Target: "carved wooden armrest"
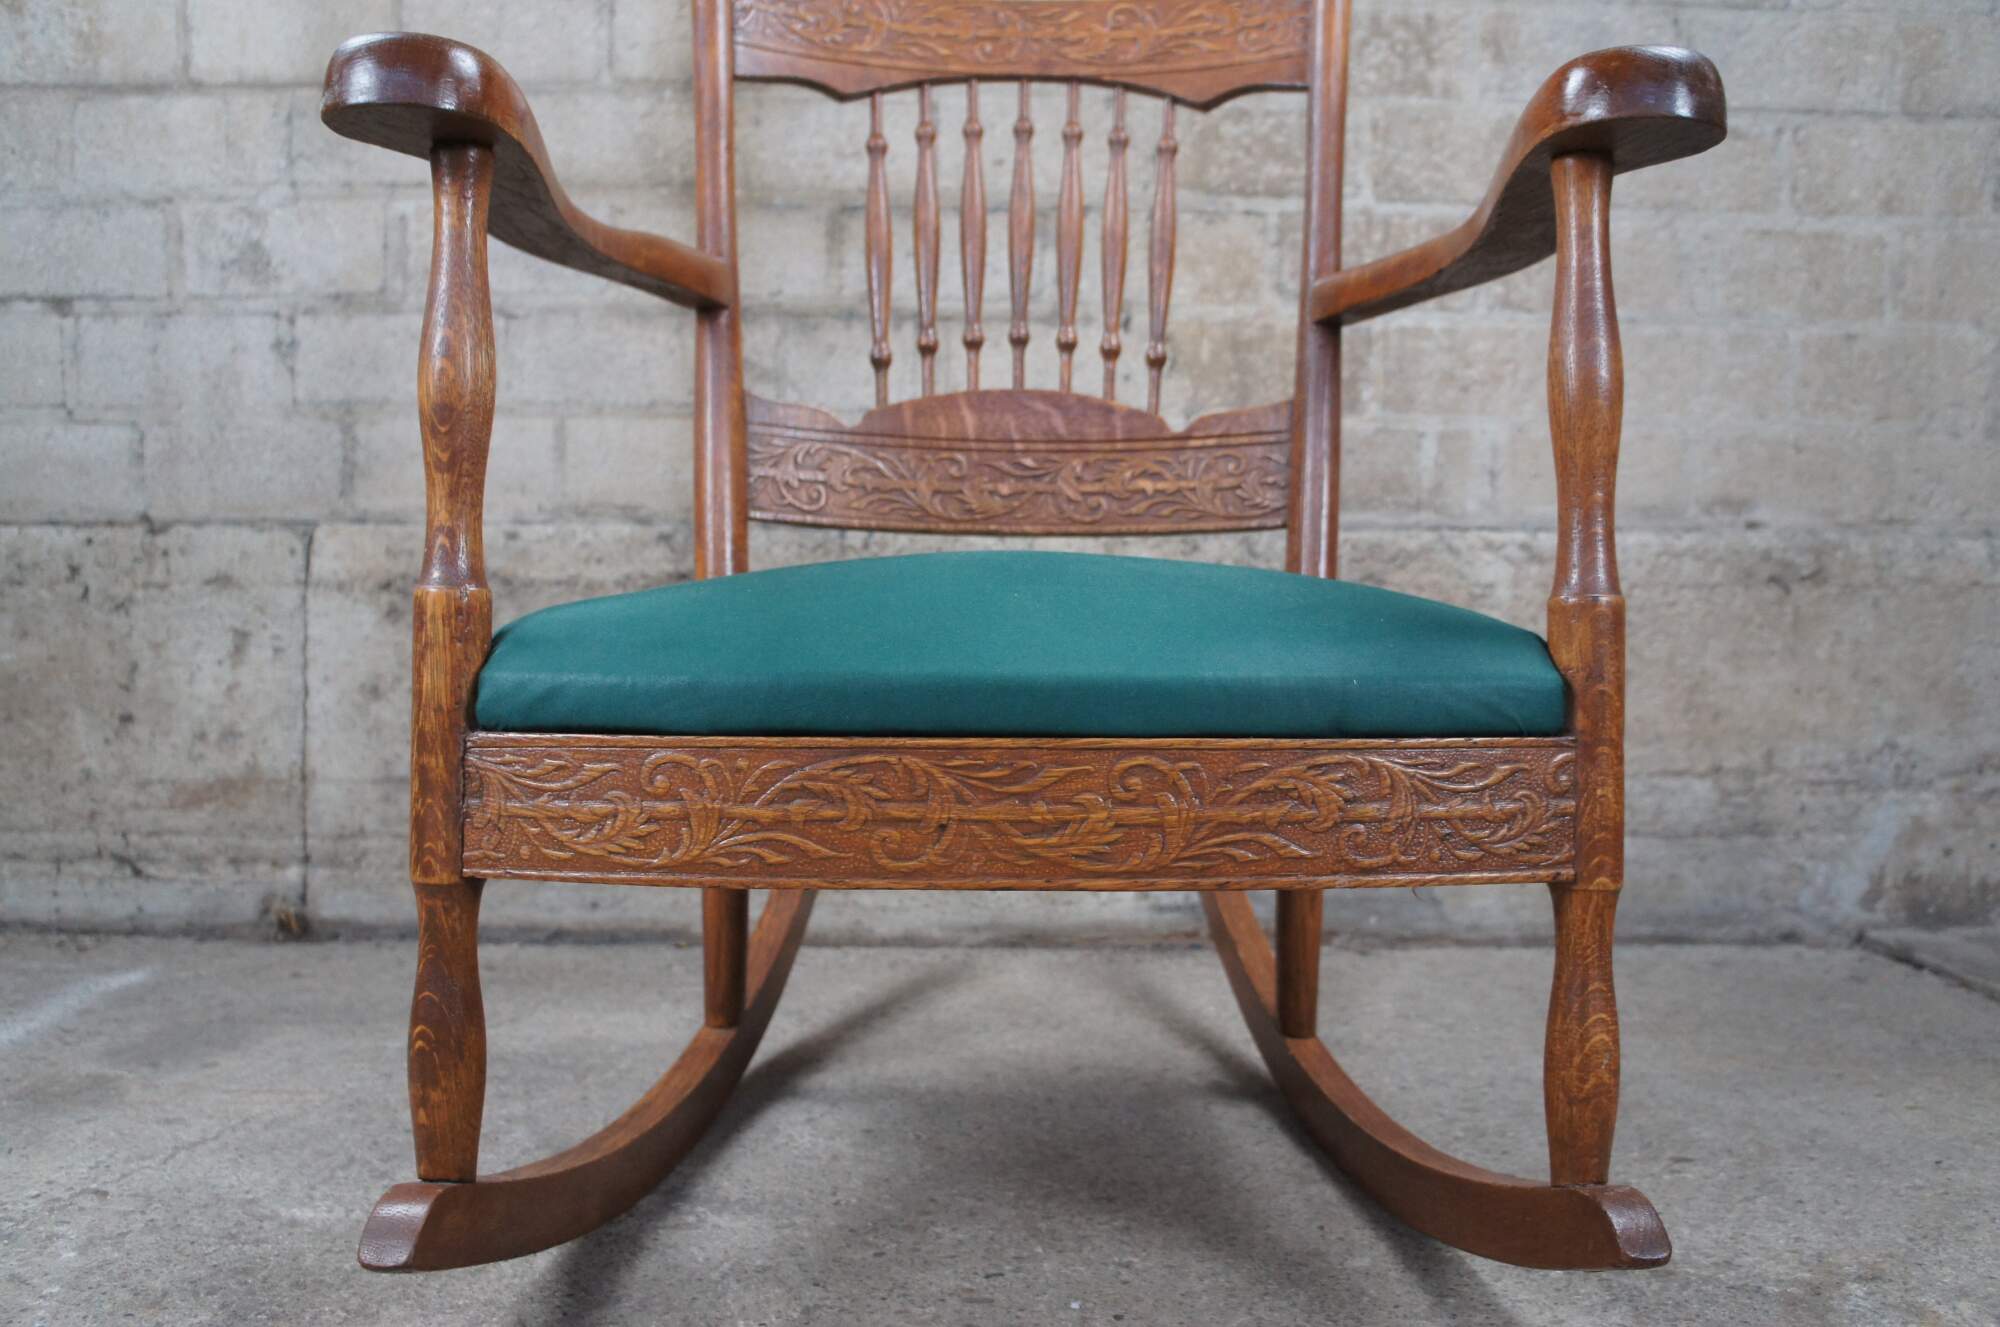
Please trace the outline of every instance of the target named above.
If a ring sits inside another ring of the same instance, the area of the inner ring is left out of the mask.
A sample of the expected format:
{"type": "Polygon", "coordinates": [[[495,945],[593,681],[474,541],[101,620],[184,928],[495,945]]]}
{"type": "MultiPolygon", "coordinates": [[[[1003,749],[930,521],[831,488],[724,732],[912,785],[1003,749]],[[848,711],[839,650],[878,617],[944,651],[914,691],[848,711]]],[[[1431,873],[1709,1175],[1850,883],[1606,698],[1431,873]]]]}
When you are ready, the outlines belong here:
{"type": "Polygon", "coordinates": [[[1308,313],[1315,321],[1355,322],[1516,272],[1555,252],[1556,220],[1549,165],[1558,155],[1582,151],[1608,155],[1614,174],[1695,154],[1720,143],[1727,129],[1722,81],[1712,62],[1696,52],[1674,47],[1619,47],[1584,55],[1560,67],[1539,89],[1520,118],[1485,198],[1467,221],[1443,236],[1365,265],[1338,272],[1313,284],[1308,313]]]}
{"type": "Polygon", "coordinates": [[[324,83],[322,120],[343,136],[428,159],[439,144],[473,143],[492,148],[496,159],[489,223],[491,233],[510,245],[553,262],[620,282],[692,308],[724,307],[735,299],[729,264],[716,257],[666,238],[604,225],[576,208],[558,183],[536,122],[519,87],[497,62],[473,47],[426,34],[388,33],[354,37],[340,46],[330,61],[324,83]]]}

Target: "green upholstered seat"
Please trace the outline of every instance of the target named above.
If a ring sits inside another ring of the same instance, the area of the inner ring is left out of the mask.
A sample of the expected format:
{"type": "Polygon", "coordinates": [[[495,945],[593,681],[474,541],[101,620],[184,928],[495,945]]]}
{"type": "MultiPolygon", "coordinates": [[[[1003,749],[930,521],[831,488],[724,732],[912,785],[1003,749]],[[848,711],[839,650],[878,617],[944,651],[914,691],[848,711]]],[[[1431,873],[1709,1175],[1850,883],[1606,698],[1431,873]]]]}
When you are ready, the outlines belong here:
{"type": "Polygon", "coordinates": [[[1267,570],[1140,558],[1037,552],[967,552],[864,559],[764,571],[566,604],[525,616],[500,630],[477,685],[476,722],[485,730],[679,735],[1196,736],[1385,737],[1551,735],[1565,724],[1565,685],[1537,635],[1467,610],[1376,588],[1267,570]]]}

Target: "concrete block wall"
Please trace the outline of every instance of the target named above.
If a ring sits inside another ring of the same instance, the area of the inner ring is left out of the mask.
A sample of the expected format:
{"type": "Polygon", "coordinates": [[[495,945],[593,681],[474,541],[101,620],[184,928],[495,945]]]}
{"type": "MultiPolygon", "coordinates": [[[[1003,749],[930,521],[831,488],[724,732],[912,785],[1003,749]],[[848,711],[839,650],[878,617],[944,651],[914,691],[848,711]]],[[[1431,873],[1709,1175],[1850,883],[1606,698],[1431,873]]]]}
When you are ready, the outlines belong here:
{"type": "MultiPolygon", "coordinates": [[[[32,0],[0,15],[0,921],[95,928],[233,928],[301,918],[332,932],[408,924],[402,857],[408,608],[422,505],[412,370],[430,240],[423,165],[335,138],[317,122],[317,78],[338,39],[375,28],[457,35],[494,53],[528,89],[566,186],[595,215],[684,237],[692,232],[685,0],[271,0],[32,0]]],[[[1356,0],[1347,254],[1359,262],[1457,223],[1482,191],[1514,114],[1543,76],[1571,54],[1613,43],[1680,42],[1712,55],[1730,86],[1732,137],[1709,156],[1620,179],[1613,213],[1629,383],[1620,515],[1632,627],[1630,935],[1833,936],[1870,924],[1981,922],[2000,914],[2000,570],[1994,308],[2000,301],[2000,23],[1993,0],[1516,0],[1356,0]]],[[[494,248],[501,387],[489,496],[491,564],[499,615],[686,575],[689,551],[690,326],[671,306],[494,248]]],[[[1542,386],[1550,276],[1547,267],[1358,329],[1348,351],[1345,574],[1539,624],[1551,560],[1552,484],[1542,386]]],[[[866,112],[783,87],[740,95],[740,195],[752,387],[855,415],[869,404],[860,232],[866,112]]],[[[1168,417],[1288,394],[1299,241],[1298,103],[1268,96],[1182,120],[1182,238],[1168,417]]],[[[856,940],[1167,934],[1194,927],[1186,898],[861,896],[828,901],[817,934],[856,940]]],[[[1388,935],[1545,933],[1537,890],[1356,893],[1329,906],[1335,928],[1388,935]]],[[[693,900],[673,893],[513,884],[488,891],[490,925],[521,930],[684,931],[693,900]]],[[[760,528],[758,564],[930,546],[925,540],[760,528]]],[[[1267,535],[1148,541],[1134,551],[1273,563],[1283,545],[1267,535]]],[[[899,98],[891,124],[902,308],[907,310],[911,107],[899,98]]],[[[1035,380],[1053,381],[1051,216],[1043,212],[1035,380]]],[[[943,378],[958,383],[955,215],[946,213],[943,378]]],[[[987,181],[1003,208],[1012,111],[988,93],[987,181]]],[[[1060,93],[1039,100],[1040,200],[1055,200],[1060,93]]],[[[1141,381],[1144,271],[1129,282],[1124,396],[1141,381]]],[[[1151,104],[1134,108],[1134,213],[1150,195],[1151,104]]],[[[943,192],[955,198],[960,95],[941,94],[943,192]]],[[[1106,97],[1087,96],[1086,178],[1100,188],[1106,97]]],[[[994,227],[987,326],[1005,326],[1004,230],[994,227]]],[[[1095,378],[1095,247],[1086,247],[1083,354],[1095,378]]],[[[914,331],[900,327],[898,394],[915,384],[914,331]]]]}

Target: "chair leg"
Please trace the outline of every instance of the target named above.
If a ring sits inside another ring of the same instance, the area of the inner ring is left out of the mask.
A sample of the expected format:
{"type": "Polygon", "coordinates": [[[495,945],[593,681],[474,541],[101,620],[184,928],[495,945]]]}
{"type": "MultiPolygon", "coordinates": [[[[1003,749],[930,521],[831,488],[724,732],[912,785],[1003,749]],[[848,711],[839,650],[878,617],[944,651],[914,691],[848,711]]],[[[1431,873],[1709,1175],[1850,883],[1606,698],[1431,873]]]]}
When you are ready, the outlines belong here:
{"type": "Polygon", "coordinates": [[[1545,1047],[1544,1088],[1552,1184],[1595,1185],[1607,1183],[1619,1096],[1620,1045],[1612,966],[1614,915],[1620,891],[1551,885],[1555,918],[1555,959],[1545,1047]]]}
{"type": "Polygon", "coordinates": [[[377,1271],[442,1270],[518,1257],[572,1240],[620,1215],[646,1194],[692,1148],[721,1111],[744,1072],[777,1006],[815,899],[811,890],[774,890],[748,942],[747,991],[736,1026],[699,1028],[682,1054],[631,1108],[584,1141],[546,1158],[471,1182],[443,1183],[431,1180],[393,1185],[378,1202],[364,1227],[359,1255],[362,1266],[377,1271]]]}
{"type": "Polygon", "coordinates": [[[477,921],[483,881],[471,878],[448,884],[414,884],[418,907],[418,961],[411,1012],[407,1067],[418,1176],[425,1181],[469,1182],[475,1179],[485,1090],[486,1039],[477,954],[477,921]]]}
{"type": "Polygon", "coordinates": [[[707,886],[703,891],[704,985],[706,1026],[717,1028],[734,1028],[740,1020],[745,1000],[748,928],[748,892],[743,890],[707,886]]]}
{"type": "MultiPolygon", "coordinates": [[[[1401,1126],[1358,1087],[1319,1038],[1285,1035],[1279,1020],[1278,961],[1262,932],[1247,897],[1239,892],[1209,892],[1202,896],[1215,942],[1249,1029],[1279,1088],[1314,1141],[1354,1181],[1393,1214],[1423,1233],[1480,1256],[1532,1267],[1575,1269],[1652,1267],[1668,1262],[1672,1247],[1658,1215],[1642,1194],[1628,1187],[1601,1184],[1541,1183],[1489,1171],[1439,1151],[1401,1126]]],[[[1608,910],[1586,901],[1582,914],[1604,913],[1608,941],[1608,910]]]]}
{"type": "Polygon", "coordinates": [[[1324,893],[1319,889],[1278,891],[1277,904],[1277,1002],[1280,1027],[1286,1038],[1307,1038],[1316,1036],[1324,893]]]}

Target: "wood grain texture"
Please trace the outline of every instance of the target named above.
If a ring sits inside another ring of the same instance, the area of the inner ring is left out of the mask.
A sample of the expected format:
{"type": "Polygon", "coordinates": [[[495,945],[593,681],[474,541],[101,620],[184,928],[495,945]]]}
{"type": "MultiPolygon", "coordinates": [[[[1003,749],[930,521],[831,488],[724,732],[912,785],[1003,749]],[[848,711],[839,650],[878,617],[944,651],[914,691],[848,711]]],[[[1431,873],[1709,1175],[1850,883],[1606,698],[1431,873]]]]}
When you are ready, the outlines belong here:
{"type": "Polygon", "coordinates": [[[1659,1267],[1670,1260],[1671,1244],[1656,1211],[1639,1191],[1625,1186],[1540,1184],[1478,1167],[1438,1150],[1397,1123],[1357,1086],[1318,1038],[1286,1038],[1278,1022],[1273,959],[1246,896],[1210,893],[1202,895],[1210,929],[1244,1018],[1278,1086],[1309,1135],[1353,1182],[1411,1228],[1467,1252],[1520,1266],[1574,1270],[1659,1267]]]}
{"type": "Polygon", "coordinates": [[[1062,132],[1063,152],[1057,212],[1058,326],[1055,339],[1059,358],[1059,389],[1066,393],[1073,390],[1074,354],[1080,340],[1076,323],[1081,274],[1084,213],[1082,172],[1080,154],[1083,132],[1080,120],[1080,85],[1073,81],[1067,87],[1066,117],[1062,132]]]}
{"type": "Polygon", "coordinates": [[[890,337],[893,276],[893,241],[890,218],[890,202],[886,170],[887,140],[883,130],[883,96],[878,92],[870,100],[870,133],[867,140],[868,178],[865,223],[866,262],[871,340],[870,360],[875,372],[876,404],[885,405],[889,399],[888,373],[893,359],[890,337]]]}
{"type": "Polygon", "coordinates": [[[982,0],[735,0],[737,71],[745,79],[803,82],[844,98],[925,82],[981,78],[1068,80],[1140,88],[1206,107],[1253,89],[1301,87],[1306,76],[1304,52],[1311,0],[982,0]]]}
{"type": "Polygon", "coordinates": [[[1550,172],[1559,222],[1555,288],[1548,358],[1548,396],[1557,490],[1556,566],[1547,617],[1550,653],[1570,688],[1571,727],[1579,740],[1579,882],[1583,888],[1617,890],[1623,875],[1625,611],[1616,558],[1615,488],[1623,409],[1623,366],[1611,267],[1609,221],[1613,164],[1603,153],[1577,153],[1556,158],[1550,172]]]}
{"type": "Polygon", "coordinates": [[[1314,1037],[1317,1033],[1324,894],[1321,890],[1279,891],[1276,901],[1275,985],[1277,1021],[1283,1036],[1289,1039],[1314,1037]]]}
{"type": "Polygon", "coordinates": [[[1148,410],[1159,412],[1164,370],[1168,358],[1167,335],[1177,238],[1177,180],[1176,161],[1179,147],[1175,131],[1175,108],[1172,102],[1163,104],[1161,133],[1155,150],[1156,173],[1149,239],[1148,295],[1149,337],[1146,352],[1148,371],[1148,410]]]}
{"type": "Polygon", "coordinates": [[[1017,117],[1012,131],[1015,142],[1014,170],[1009,199],[1009,266],[1011,315],[1009,341],[1013,357],[1013,385],[1017,390],[1026,386],[1026,351],[1030,336],[1029,309],[1033,262],[1035,211],[1031,148],[1034,133],[1030,101],[1030,85],[1024,80],[1019,85],[1017,117]]]}
{"type": "Polygon", "coordinates": [[[418,1178],[454,1182],[470,1181],[476,1174],[483,1114],[487,1048],[477,951],[477,928],[482,882],[476,879],[444,884],[415,884],[418,918],[418,956],[407,1045],[407,1075],[418,1178]]]}
{"type": "Polygon", "coordinates": [[[1100,349],[1104,370],[1104,399],[1115,400],[1117,391],[1116,370],[1122,347],[1121,333],[1129,233],[1127,159],[1130,137],[1126,122],[1128,94],[1122,88],[1114,93],[1113,122],[1107,141],[1109,156],[1100,232],[1101,288],[1104,321],[1100,349]]]}
{"type": "Polygon", "coordinates": [[[940,343],[937,327],[937,299],[940,262],[940,209],[935,146],[937,134],[930,86],[919,88],[919,119],[915,135],[917,146],[917,168],[913,214],[913,244],[918,320],[917,344],[920,360],[922,395],[929,396],[936,391],[935,362],[940,343]]]}
{"type": "Polygon", "coordinates": [[[1264,528],[1282,525],[1286,503],[1289,405],[1284,403],[1204,417],[1179,434],[1156,415],[1090,397],[1032,390],[948,394],[878,409],[851,428],[822,411],[749,399],[751,513],[759,520],[853,528],[971,533],[1131,533],[1264,528]]]}
{"type": "Polygon", "coordinates": [[[1600,1184],[1608,1172],[1618,1101],[1619,1047],[1611,952],[1614,911],[1623,876],[1625,606],[1616,565],[1615,480],[1622,421],[1623,370],[1611,266],[1609,218],[1614,161],[1606,153],[1560,155],[1549,165],[1556,220],[1556,277],[1548,361],[1549,405],[1558,494],[1557,564],[1548,610],[1550,651],[1571,692],[1570,726],[1577,736],[1576,883],[1555,889],[1556,955],[1545,1058],[1545,1093],[1553,1183],[1600,1184]]]}
{"type": "MultiPolygon", "coordinates": [[[[748,567],[747,479],[741,317],[737,308],[708,309],[698,314],[695,331],[694,510],[695,574],[697,578],[738,573],[748,567]]],[[[737,269],[732,53],[726,0],[691,0],[694,47],[692,87],[695,110],[695,195],[698,243],[702,250],[726,266],[733,280],[737,269]]]]}
{"type": "Polygon", "coordinates": [[[1571,855],[1572,745],[1563,739],[1284,742],[1255,740],[713,739],[474,734],[467,747],[466,870],[481,876],[665,885],[755,884],[847,888],[1181,890],[1568,880],[1571,855]]]}
{"type": "Polygon", "coordinates": [[[1337,574],[1340,453],[1340,339],[1338,327],[1313,320],[1305,314],[1316,282],[1338,271],[1340,265],[1348,56],[1351,10],[1349,0],[1317,0],[1310,54],[1312,81],[1308,97],[1308,153],[1302,263],[1301,313],[1297,333],[1292,462],[1293,486],[1286,555],[1287,570],[1328,578],[1337,574]]]}
{"type": "Polygon", "coordinates": [[[706,1025],[713,1028],[735,1027],[742,1016],[747,978],[748,894],[742,890],[713,887],[703,890],[704,1006],[706,1025]]]}
{"type": "Polygon", "coordinates": [[[336,50],[325,74],[321,118],[329,128],[349,138],[425,158],[441,143],[476,143],[491,149],[496,163],[491,231],[504,242],[545,259],[637,288],[693,308],[727,305],[735,299],[734,269],[712,255],[665,238],[604,225],[577,209],[558,182],[533,114],[518,86],[492,58],[472,46],[418,33],[385,33],[352,38],[336,50]]]}
{"type": "Polygon", "coordinates": [[[486,215],[496,164],[490,148],[467,144],[439,148],[433,155],[433,253],[418,361],[418,405],[426,490],[425,552],[413,598],[410,865],[413,882],[453,885],[461,880],[458,828],[461,745],[468,724],[473,687],[491,638],[491,603],[483,557],[483,492],[494,416],[496,385],[495,342],[486,264],[486,215]]]}
{"type": "Polygon", "coordinates": [[[961,269],[965,308],[965,326],[962,339],[966,355],[966,390],[980,390],[980,356],[986,338],[982,320],[987,242],[987,222],[983,159],[984,128],[979,116],[978,83],[970,80],[966,86],[966,116],[963,129],[964,155],[960,203],[961,269]]]}
{"type": "Polygon", "coordinates": [[[1719,143],[1726,134],[1726,103],[1722,83],[1712,63],[1696,52],[1674,47],[1622,47],[1594,52],[1565,64],[1543,84],[1521,115],[1485,197],[1469,219],[1444,236],[1387,257],[1314,280],[1307,303],[1309,319],[1355,322],[1503,276],[1539,261],[1554,251],[1556,226],[1549,175],[1551,160],[1565,153],[1583,151],[1607,155],[1617,173],[1697,154],[1719,143]]]}
{"type": "Polygon", "coordinates": [[[1608,1177],[1619,1098],[1620,1040],[1613,972],[1614,918],[1619,892],[1552,885],[1555,917],[1555,957],[1545,1045],[1544,1090],[1552,1183],[1560,1185],[1604,1184],[1608,1177]]]}
{"type": "Polygon", "coordinates": [[[381,1271],[443,1270],[519,1257],[569,1241],[620,1215],[648,1193],[699,1140],[741,1078],[774,1013],[804,933],[815,895],[803,890],[772,894],[749,945],[748,994],[740,1020],[731,1028],[702,1027],[669,1070],[626,1113],[578,1145],[537,1162],[468,1183],[406,1183],[393,1186],[376,1205],[363,1230],[358,1258],[364,1268],[381,1271]]]}
{"type": "Polygon", "coordinates": [[[408,1067],[421,1182],[390,1190],[363,1235],[364,1265],[408,1269],[493,1261],[568,1240],[626,1209],[693,1144],[735,1082],[769,1019],[817,888],[1199,890],[1259,1049],[1314,1139],[1369,1192],[1416,1228],[1483,1256],[1545,1267],[1650,1266],[1668,1258],[1666,1234],[1643,1196],[1608,1184],[1620,1052],[1610,950],[1623,865],[1624,621],[1613,520],[1623,383],[1607,236],[1612,175],[1708,148],[1724,134],[1723,90],[1706,59],[1672,48],[1618,48],[1565,65],[1528,106],[1479,211],[1451,235],[1361,268],[1341,269],[1339,209],[1348,54],[1349,0],[692,0],[696,248],[603,226],[578,213],[559,188],[520,90],[481,52],[437,38],[397,33],[349,42],[330,65],[323,118],[339,133],[431,158],[437,221],[418,382],[427,490],[425,563],[415,594],[411,844],[420,938],[408,1067]],[[468,733],[470,695],[492,631],[479,524],[496,382],[484,243],[488,232],[529,251],[695,308],[695,575],[744,570],[748,518],[964,534],[1145,533],[1289,526],[1288,566],[1331,576],[1338,530],[1340,326],[1557,255],[1548,369],[1559,530],[1547,636],[1571,695],[1569,737],[1361,742],[594,737],[468,733]],[[1446,1157],[1397,1126],[1348,1079],[1314,1033],[1324,887],[1548,882],[1557,918],[1544,1080],[1552,1184],[1531,1184],[1446,1157]],[[476,1180],[486,1050],[475,944],[485,875],[704,888],[704,1030],[640,1104],[578,1148],[512,1172],[476,1180]],[[805,82],[842,97],[872,95],[867,241],[878,407],[858,422],[746,395],[737,284],[732,86],[737,76],[805,82]],[[1158,413],[1176,258],[1176,104],[1205,106],[1254,87],[1305,87],[1308,158],[1296,399],[1170,426],[1158,413]],[[1077,85],[1118,90],[1102,222],[1105,398],[1025,389],[1035,218],[1028,79],[1070,83],[1055,225],[1061,387],[1072,387],[1084,217],[1077,85]],[[986,208],[976,79],[1019,81],[1008,256],[1014,391],[978,391],[986,208]],[[1125,90],[1165,96],[1148,249],[1148,410],[1114,402],[1127,241],[1125,90]],[[920,87],[913,239],[923,397],[888,402],[891,242],[881,92],[920,87]],[[968,82],[960,240],[969,392],[933,395],[940,229],[932,84],[968,82]],[[1278,958],[1258,933],[1243,890],[1279,891],[1278,958]],[[746,933],[746,888],[774,890],[754,938],[746,933]]]}

